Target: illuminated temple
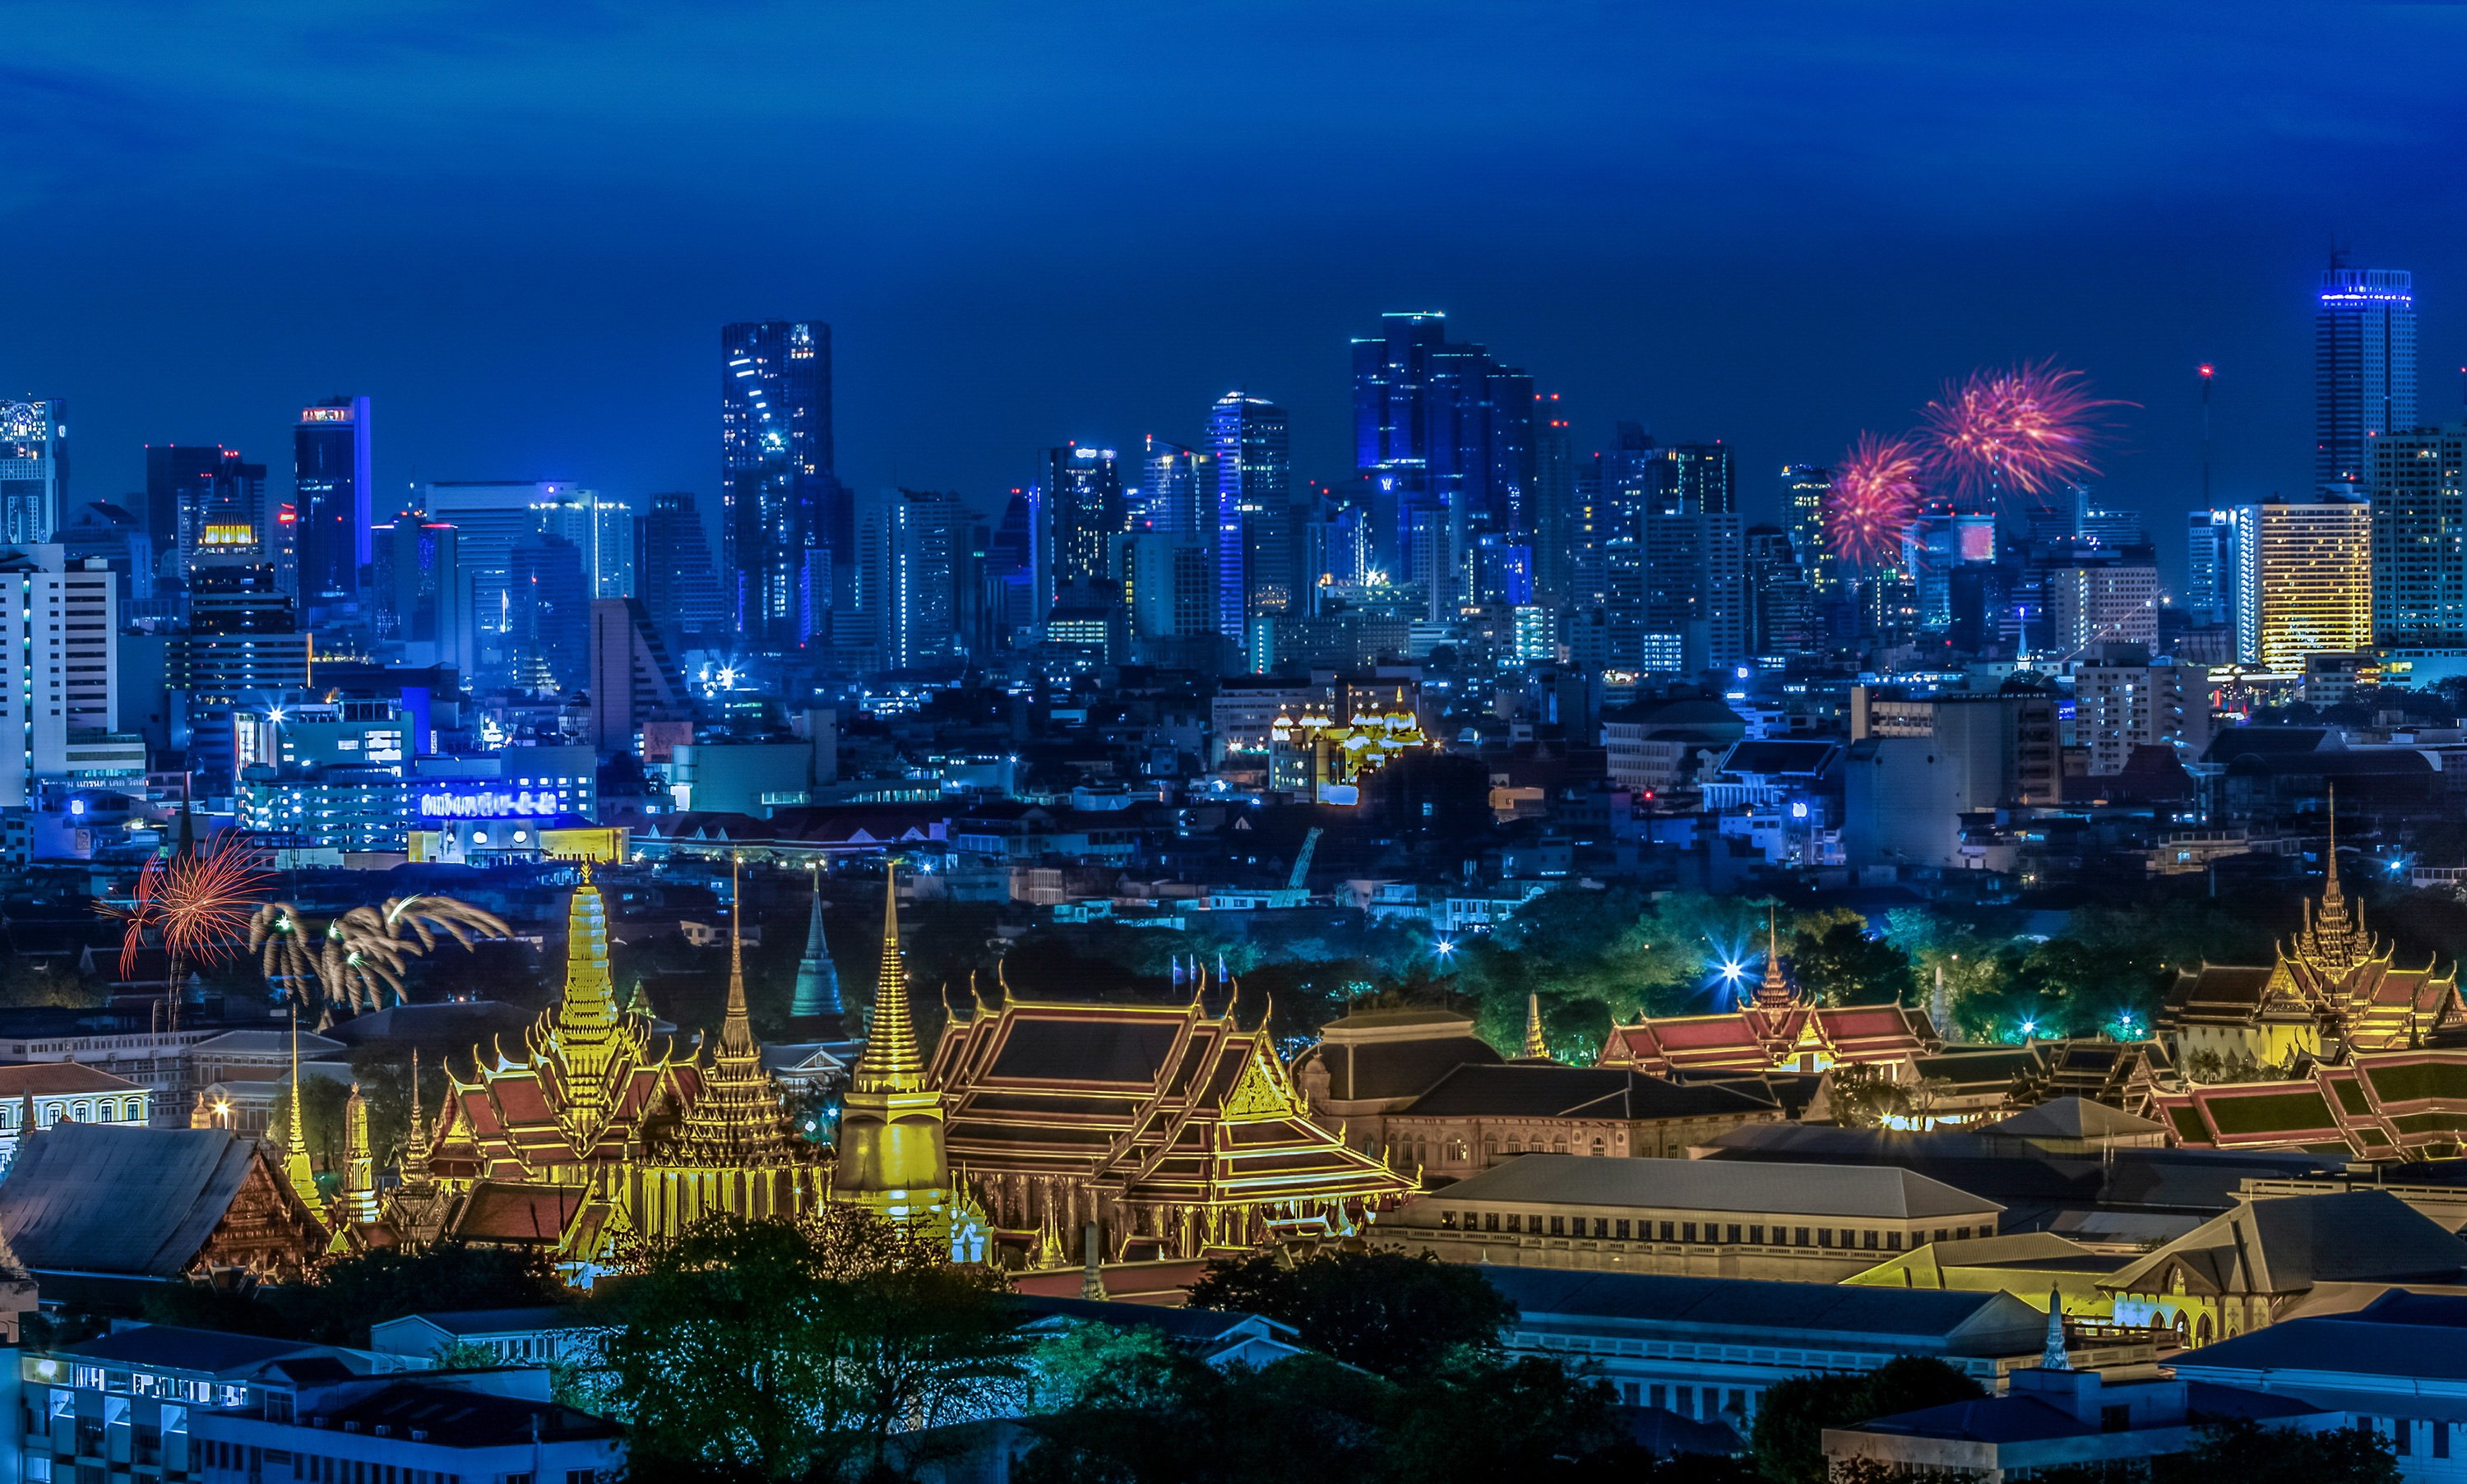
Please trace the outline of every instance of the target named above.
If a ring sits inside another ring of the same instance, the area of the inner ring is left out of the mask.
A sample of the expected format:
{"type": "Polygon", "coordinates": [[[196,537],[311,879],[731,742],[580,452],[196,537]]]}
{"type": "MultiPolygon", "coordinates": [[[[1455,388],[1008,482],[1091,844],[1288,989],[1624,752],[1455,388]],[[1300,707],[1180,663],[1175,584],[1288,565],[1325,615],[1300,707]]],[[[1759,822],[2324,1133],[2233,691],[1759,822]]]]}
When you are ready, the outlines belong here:
{"type": "Polygon", "coordinates": [[[2458,993],[2456,968],[2439,975],[2432,958],[2421,969],[2397,966],[2392,945],[2367,933],[2361,903],[2348,904],[2338,873],[2334,813],[2331,820],[2324,891],[2317,910],[2308,903],[2295,939],[2277,946],[2271,967],[2209,965],[2179,972],[2159,1017],[2160,1033],[2172,1044],[2180,1067],[2206,1052],[2230,1064],[2293,1067],[2305,1060],[2338,1062],[2356,1054],[2401,1051],[2467,1027],[2467,1011],[2458,993]]]}
{"type": "Polygon", "coordinates": [[[446,1103],[423,1151],[417,1138],[390,1216],[404,1236],[540,1246],[570,1270],[600,1262],[631,1240],[669,1237],[704,1216],[794,1217],[827,1196],[827,1152],[796,1136],[749,1027],[740,952],[733,934],[726,1017],[707,1054],[682,1054],[641,1015],[619,1007],[611,981],[603,898],[586,877],[570,902],[566,978],[562,998],[527,1031],[518,1054],[498,1046],[479,1051],[467,1077],[449,1066],[446,1103]]]}
{"type": "Polygon", "coordinates": [[[1664,1076],[1674,1071],[1821,1071],[1836,1065],[1879,1067],[1899,1076],[1935,1048],[1938,1038],[1922,1011],[1898,1004],[1820,1007],[1785,979],[1776,933],[1769,923],[1769,948],[1763,978],[1747,1003],[1732,1011],[1703,1015],[1643,1018],[1632,1024],[1613,1024],[1596,1065],[1664,1076]]]}
{"type": "Polygon", "coordinates": [[[1308,1115],[1264,1027],[1243,1030],[1232,1012],[1210,1015],[1197,996],[1184,1006],[1027,1002],[1007,995],[998,1009],[976,1004],[954,1018],[936,1048],[929,1075],[944,1099],[948,1156],[999,1229],[1052,1248],[1056,1234],[1075,1234],[1097,1223],[1104,1254],[1113,1259],[1189,1258],[1252,1248],[1280,1236],[1352,1231],[1368,1215],[1418,1190],[1417,1178],[1352,1149],[1308,1115]]]}

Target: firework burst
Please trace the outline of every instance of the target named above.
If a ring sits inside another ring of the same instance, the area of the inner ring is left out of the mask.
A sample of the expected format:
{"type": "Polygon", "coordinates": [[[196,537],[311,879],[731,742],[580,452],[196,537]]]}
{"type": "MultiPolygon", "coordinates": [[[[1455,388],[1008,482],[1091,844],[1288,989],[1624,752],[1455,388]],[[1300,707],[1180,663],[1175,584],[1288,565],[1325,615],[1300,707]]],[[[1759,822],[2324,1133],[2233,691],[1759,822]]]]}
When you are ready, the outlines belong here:
{"type": "Polygon", "coordinates": [[[1919,436],[1924,441],[1927,470],[1962,502],[1976,504],[2002,497],[2041,504],[2059,483],[2096,475],[2095,452],[2104,438],[2107,413],[2132,404],[2094,396],[2082,373],[2043,361],[1995,372],[1977,371],[1958,383],[1947,383],[1941,396],[1922,409],[1919,436]]]}
{"type": "Polygon", "coordinates": [[[489,912],[450,897],[422,896],[387,900],[381,907],[355,907],[318,928],[289,903],[274,902],[258,909],[247,922],[249,948],[260,954],[264,975],[305,1004],[312,1002],[312,984],[328,1004],[354,1011],[380,1009],[389,994],[397,1004],[404,1001],[408,962],[449,938],[468,950],[479,936],[510,937],[510,927],[489,912]]]}
{"type": "Polygon", "coordinates": [[[1916,512],[1920,497],[1921,452],[1907,438],[1883,438],[1863,432],[1838,467],[1824,513],[1828,541],[1841,559],[1859,565],[1882,565],[1899,557],[1901,538],[1916,512]]]}
{"type": "Polygon", "coordinates": [[[121,964],[123,979],[132,978],[149,930],[178,962],[212,965],[233,957],[245,938],[260,894],[269,879],[261,850],[229,836],[205,853],[149,861],[140,873],[131,905],[102,909],[124,921],[121,964]]]}

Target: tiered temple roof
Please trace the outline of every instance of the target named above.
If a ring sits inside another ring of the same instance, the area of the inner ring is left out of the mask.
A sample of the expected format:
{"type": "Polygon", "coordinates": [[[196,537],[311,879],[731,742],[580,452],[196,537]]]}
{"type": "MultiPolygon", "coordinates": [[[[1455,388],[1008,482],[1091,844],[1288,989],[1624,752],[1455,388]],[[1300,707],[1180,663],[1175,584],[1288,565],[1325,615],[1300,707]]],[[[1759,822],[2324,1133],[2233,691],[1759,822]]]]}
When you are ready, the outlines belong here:
{"type": "Polygon", "coordinates": [[[1339,1231],[1417,1189],[1416,1179],[1355,1149],[1309,1116],[1264,1028],[1243,1029],[1232,1011],[1210,1015],[1199,997],[1183,1005],[1033,1003],[1007,997],[998,1009],[977,1004],[954,1019],[936,1049],[929,1075],[946,1097],[949,1158],[982,1197],[997,1227],[1024,1237],[1050,1227],[1074,1232],[1096,1221],[1109,1254],[1178,1258],[1249,1248],[1279,1233],[1339,1231]]]}
{"type": "Polygon", "coordinates": [[[1868,1066],[1907,1065],[1935,1048],[1937,1039],[1923,1011],[1903,1005],[1822,1007],[1796,989],[1785,977],[1776,931],[1770,920],[1768,953],[1763,976],[1749,1003],[1733,1011],[1693,1016],[1644,1018],[1632,1024],[1613,1024],[1596,1064],[1659,1075],[1686,1070],[1821,1070],[1835,1064],[1868,1066]]]}
{"type": "Polygon", "coordinates": [[[2456,967],[2442,975],[2432,958],[2421,969],[2397,966],[2392,945],[2366,931],[2362,903],[2349,904],[2339,878],[2334,811],[2330,820],[2323,895],[2318,908],[2306,903],[2295,939],[2279,945],[2269,968],[2205,964],[2179,973],[2160,1016],[2160,1025],[2184,1057],[2207,1052],[2267,1066],[2418,1047],[2433,1035],[2467,1030],[2467,1005],[2459,999],[2456,967]]]}
{"type": "Polygon", "coordinates": [[[2388,1052],[2358,1052],[2338,1065],[2315,1064],[2298,1080],[2190,1086],[2181,1092],[2157,1093],[2153,1114],[2166,1123],[2175,1141],[2187,1146],[2228,1149],[2300,1149],[2377,1159],[2456,1156],[2467,1151],[2467,1051],[2412,1049],[2388,1052]]]}

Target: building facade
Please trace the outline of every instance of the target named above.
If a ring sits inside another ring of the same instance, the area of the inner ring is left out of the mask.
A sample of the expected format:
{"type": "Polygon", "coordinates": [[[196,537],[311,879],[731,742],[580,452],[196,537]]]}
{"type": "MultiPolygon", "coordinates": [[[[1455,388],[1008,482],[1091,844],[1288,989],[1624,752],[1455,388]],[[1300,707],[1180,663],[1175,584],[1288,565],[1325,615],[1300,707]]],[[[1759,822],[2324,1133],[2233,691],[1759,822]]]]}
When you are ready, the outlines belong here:
{"type": "Polygon", "coordinates": [[[2417,427],[2416,318],[2410,271],[2350,268],[2336,261],[2320,275],[2316,316],[2317,483],[2323,487],[2362,485],[2367,479],[2373,439],[2417,427]]]}
{"type": "Polygon", "coordinates": [[[2467,645],[2467,421],[2443,428],[2402,429],[2372,438],[2368,451],[2372,542],[2372,623],[2374,641],[2384,647],[2458,648],[2467,645]]]}
{"type": "Polygon", "coordinates": [[[57,399],[0,398],[0,543],[18,545],[49,543],[57,539],[67,512],[67,446],[63,406],[57,399]]]}
{"type": "Polygon", "coordinates": [[[721,332],[722,513],[719,571],[736,640],[760,652],[785,652],[827,632],[837,598],[852,578],[853,516],[835,478],[829,326],[818,320],[737,322],[721,332]]]}
{"type": "Polygon", "coordinates": [[[2242,662],[2277,672],[2302,673],[2307,658],[2318,653],[2353,653],[2372,643],[2372,509],[2365,503],[2334,499],[2306,504],[2273,502],[2236,507],[2235,544],[2238,654],[2242,662]]]}
{"type": "Polygon", "coordinates": [[[298,552],[297,594],[311,609],[358,596],[361,573],[372,561],[372,481],[369,397],[332,397],[301,411],[294,434],[294,471],[298,552]]]}

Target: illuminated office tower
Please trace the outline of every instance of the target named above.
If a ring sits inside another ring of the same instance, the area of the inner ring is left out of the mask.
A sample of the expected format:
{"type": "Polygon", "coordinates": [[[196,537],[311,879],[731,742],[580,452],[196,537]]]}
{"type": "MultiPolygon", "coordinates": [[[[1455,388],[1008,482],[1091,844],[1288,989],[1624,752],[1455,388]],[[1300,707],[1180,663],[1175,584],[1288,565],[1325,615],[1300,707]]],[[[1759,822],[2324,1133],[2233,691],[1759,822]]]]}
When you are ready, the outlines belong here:
{"type": "Polygon", "coordinates": [[[294,506],[297,517],[297,592],[307,608],[357,598],[361,573],[373,556],[370,399],[339,395],[303,410],[294,430],[294,506]]]}
{"type": "Polygon", "coordinates": [[[1833,487],[1832,469],[1815,464],[1790,464],[1781,470],[1781,493],[1786,532],[1810,592],[1819,602],[1831,598],[1839,587],[1839,561],[1828,541],[1824,525],[1825,507],[1833,487]]]}
{"type": "Polygon", "coordinates": [[[2069,661],[2094,645],[2116,641],[2148,645],[2156,641],[2158,576],[2155,565],[2137,562],[2089,562],[2053,566],[2042,573],[2048,649],[2058,662],[2069,661]]]}
{"type": "Polygon", "coordinates": [[[1659,513],[1686,514],[1735,514],[1735,467],[1728,447],[1718,442],[1707,444],[1672,444],[1652,448],[1648,467],[1652,481],[1646,509],[1659,513]]]}
{"type": "Polygon", "coordinates": [[[1645,654],[1643,669],[1690,673],[1734,665],[1748,656],[1747,560],[1741,521],[1734,513],[1649,513],[1641,520],[1637,548],[1641,570],[1635,578],[1645,654]]]}
{"type": "Polygon", "coordinates": [[[1295,611],[1299,605],[1288,415],[1274,402],[1231,392],[1214,403],[1210,419],[1210,439],[1217,482],[1213,501],[1218,631],[1239,637],[1251,617],[1295,611]]]}
{"type": "Polygon", "coordinates": [[[892,487],[858,501],[858,558],[852,620],[835,627],[832,645],[841,664],[850,669],[907,669],[950,660],[960,652],[960,587],[969,565],[971,520],[958,494],[950,492],[892,487]]]}
{"type": "Polygon", "coordinates": [[[1126,530],[1128,522],[1116,451],[1073,444],[1049,450],[1045,474],[1044,515],[1048,528],[1050,588],[1045,596],[1049,606],[1061,592],[1108,582],[1115,538],[1126,530]]]}
{"type": "Polygon", "coordinates": [[[1148,435],[1145,439],[1142,469],[1143,483],[1142,504],[1132,522],[1134,527],[1196,539],[1213,531],[1216,486],[1213,456],[1148,435]]]}
{"type": "Polygon", "coordinates": [[[0,400],[0,543],[22,545],[51,542],[60,528],[67,506],[67,445],[62,405],[58,400],[29,399],[0,400]]]}
{"type": "Polygon", "coordinates": [[[1118,538],[1118,570],[1121,575],[1132,639],[1144,643],[1194,641],[1218,634],[1216,554],[1201,537],[1175,532],[1143,531],[1118,538]]]}
{"type": "Polygon", "coordinates": [[[2206,625],[2229,623],[2236,613],[2234,541],[2235,520],[2231,509],[2199,508],[2188,513],[2186,532],[2186,588],[2184,606],[2194,621],[2206,625]]]}
{"type": "Polygon", "coordinates": [[[1574,580],[1573,551],[1577,531],[1575,467],[1571,421],[1560,407],[1560,394],[1537,395],[1532,426],[1534,470],[1529,501],[1533,551],[1534,602],[1541,608],[1557,612],[1571,603],[1574,580]]]}
{"type": "Polygon", "coordinates": [[[733,625],[729,601],[719,579],[694,495],[688,491],[655,493],[635,527],[637,546],[634,565],[640,597],[673,655],[681,660],[687,651],[722,645],[733,625]]]}
{"type": "Polygon", "coordinates": [[[2365,503],[2327,499],[2314,503],[2272,502],[2238,506],[2234,509],[2238,650],[2241,661],[2275,672],[2300,673],[2310,654],[2358,652],[2371,643],[2371,507],[2365,503]]]}
{"type": "Polygon", "coordinates": [[[2317,483],[2322,486],[2365,484],[2368,481],[2372,439],[2417,427],[2416,324],[2410,271],[2350,268],[2335,259],[2321,274],[2316,320],[2317,398],[2317,483]]]}
{"type": "Polygon", "coordinates": [[[1746,591],[1749,612],[1747,646],[1754,657],[1785,657],[1815,652],[1822,644],[1814,596],[1788,534],[1778,527],[1755,526],[1745,532],[1746,591]]]}
{"type": "Polygon", "coordinates": [[[188,749],[189,766],[206,778],[229,782],[235,767],[233,713],[237,707],[273,704],[308,684],[309,636],[301,631],[293,596],[281,587],[276,559],[254,527],[236,524],[206,526],[192,563],[189,629],[171,641],[167,656],[167,688],[173,693],[170,716],[172,745],[188,749]]]}
{"type": "Polygon", "coordinates": [[[831,612],[853,581],[854,510],[834,478],[829,326],[816,320],[733,323],[723,328],[722,428],[723,462],[720,574],[737,639],[753,649],[776,653],[798,647],[828,629],[831,612]]]}
{"type": "Polygon", "coordinates": [[[165,553],[176,551],[176,572],[184,575],[206,525],[245,525],[256,528],[265,521],[266,465],[247,463],[238,451],[216,445],[147,445],[145,524],[159,569],[165,553]]]}
{"type": "Polygon", "coordinates": [[[2456,648],[2467,645],[2467,422],[2443,428],[2402,431],[2373,439],[2370,452],[2372,547],[2372,624],[2375,642],[2385,646],[2456,648]]]}
{"type": "Polygon", "coordinates": [[[590,592],[580,549],[563,537],[536,531],[516,542],[509,555],[509,621],[503,640],[506,661],[514,683],[529,689],[569,691],[582,687],[589,669],[590,592]]]}
{"type": "Polygon", "coordinates": [[[630,596],[635,560],[631,507],[562,483],[543,483],[539,498],[532,504],[532,528],[567,540],[581,553],[585,576],[595,597],[630,596]]]}

